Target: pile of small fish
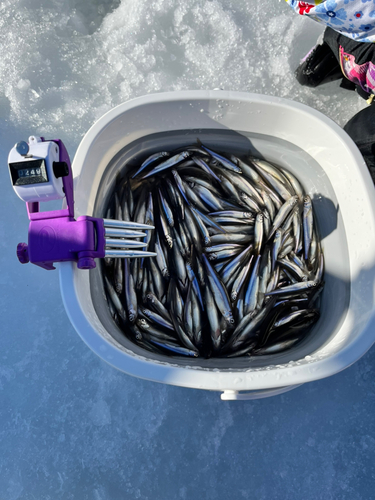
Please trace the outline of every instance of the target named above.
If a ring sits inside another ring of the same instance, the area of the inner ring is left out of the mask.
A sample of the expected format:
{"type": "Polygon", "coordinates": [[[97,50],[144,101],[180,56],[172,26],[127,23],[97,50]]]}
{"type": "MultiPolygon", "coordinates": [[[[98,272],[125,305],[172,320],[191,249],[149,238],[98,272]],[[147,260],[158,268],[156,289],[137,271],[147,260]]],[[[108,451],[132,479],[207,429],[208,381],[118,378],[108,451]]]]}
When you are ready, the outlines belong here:
{"type": "Polygon", "coordinates": [[[323,288],[324,259],[313,213],[312,202],[295,176],[285,169],[252,157],[241,158],[231,155],[223,156],[205,146],[198,139],[198,144],[172,152],[160,152],[150,156],[118,182],[106,217],[154,225],[155,229],[147,232],[137,243],[146,250],[156,252],[157,257],[128,259],[105,259],[103,271],[108,303],[113,318],[131,340],[146,349],[163,354],[209,357],[257,356],[281,352],[302,341],[319,317],[320,294],[323,288]]]}

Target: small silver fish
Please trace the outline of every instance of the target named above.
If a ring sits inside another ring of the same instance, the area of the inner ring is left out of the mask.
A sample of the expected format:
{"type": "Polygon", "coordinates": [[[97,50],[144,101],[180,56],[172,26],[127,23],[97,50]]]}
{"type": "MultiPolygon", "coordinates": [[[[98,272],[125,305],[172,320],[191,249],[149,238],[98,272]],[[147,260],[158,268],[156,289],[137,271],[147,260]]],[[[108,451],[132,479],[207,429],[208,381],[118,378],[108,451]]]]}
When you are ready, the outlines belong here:
{"type": "Polygon", "coordinates": [[[162,158],[170,156],[170,153],[166,152],[159,152],[150,156],[144,161],[136,172],[132,177],[133,179],[142,171],[147,167],[156,161],[162,158]]]}
{"type": "Polygon", "coordinates": [[[270,232],[268,236],[268,242],[274,234],[277,229],[281,226],[287,217],[296,205],[298,201],[298,197],[296,196],[292,196],[282,205],[274,219],[273,222],[270,232]]]}
{"type": "Polygon", "coordinates": [[[231,161],[219,154],[213,151],[206,147],[202,144],[200,144],[201,148],[208,152],[214,158],[223,166],[229,170],[231,170],[238,173],[242,173],[242,170],[236,165],[231,161]]]}
{"type": "Polygon", "coordinates": [[[313,217],[312,202],[310,196],[306,195],[304,199],[303,218],[303,227],[304,249],[304,256],[305,260],[308,260],[310,246],[311,242],[313,227],[313,217]]]}
{"type": "Polygon", "coordinates": [[[138,311],[138,305],[137,296],[132,275],[129,268],[129,264],[128,259],[124,259],[124,291],[127,313],[128,320],[132,323],[136,321],[138,314],[137,309],[138,311]]]}
{"type": "Polygon", "coordinates": [[[191,153],[187,151],[182,152],[178,154],[159,164],[147,174],[142,177],[142,180],[147,178],[173,166],[174,166],[182,161],[188,157],[191,153]]]}
{"type": "Polygon", "coordinates": [[[259,268],[260,260],[261,256],[259,254],[257,257],[250,275],[250,279],[245,293],[244,304],[244,314],[246,315],[254,311],[256,307],[258,298],[259,280],[259,268]]]}
{"type": "Polygon", "coordinates": [[[254,250],[256,255],[259,255],[261,250],[263,241],[264,233],[264,227],[263,225],[264,217],[263,213],[258,213],[256,217],[254,231],[254,250]]]}
{"type": "Polygon", "coordinates": [[[162,210],[163,210],[169,226],[173,227],[174,225],[174,220],[173,213],[169,205],[169,204],[163,195],[159,187],[158,191],[159,193],[160,202],[162,210]]]}
{"type": "Polygon", "coordinates": [[[232,301],[236,301],[236,300],[241,289],[248,275],[251,265],[252,260],[250,259],[248,263],[241,269],[238,275],[233,284],[232,290],[231,293],[231,297],[232,301]]]}

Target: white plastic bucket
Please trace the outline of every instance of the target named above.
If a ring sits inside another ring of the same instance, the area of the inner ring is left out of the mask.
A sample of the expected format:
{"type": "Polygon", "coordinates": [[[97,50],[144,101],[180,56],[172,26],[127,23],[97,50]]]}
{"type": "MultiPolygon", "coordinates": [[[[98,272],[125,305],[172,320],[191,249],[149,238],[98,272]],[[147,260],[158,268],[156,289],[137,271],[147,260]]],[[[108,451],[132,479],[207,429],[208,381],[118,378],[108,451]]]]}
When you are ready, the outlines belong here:
{"type": "Polygon", "coordinates": [[[281,393],[307,382],[335,374],[358,360],[371,346],[375,339],[374,318],[375,251],[375,205],[373,184],[363,159],[354,143],[339,126],[322,114],[304,105],[284,99],[254,94],[218,91],[180,91],[145,96],[125,103],[111,110],[96,122],[82,140],[73,162],[75,193],[75,216],[86,215],[103,216],[103,209],[114,187],[116,175],[123,171],[125,163],[163,149],[183,146],[195,142],[197,137],[209,145],[244,153],[250,151],[287,168],[297,175],[312,198],[320,232],[325,259],[325,287],[322,297],[321,316],[313,331],[303,343],[282,354],[254,358],[200,359],[171,358],[146,352],[126,338],[111,319],[106,305],[100,270],[81,271],[72,263],[61,263],[60,268],[60,282],[65,308],[72,323],[81,337],[96,354],[116,368],[131,375],[154,381],[187,387],[223,391],[222,399],[252,399],[281,393]],[[244,395],[238,391],[254,391],[244,395]]]}

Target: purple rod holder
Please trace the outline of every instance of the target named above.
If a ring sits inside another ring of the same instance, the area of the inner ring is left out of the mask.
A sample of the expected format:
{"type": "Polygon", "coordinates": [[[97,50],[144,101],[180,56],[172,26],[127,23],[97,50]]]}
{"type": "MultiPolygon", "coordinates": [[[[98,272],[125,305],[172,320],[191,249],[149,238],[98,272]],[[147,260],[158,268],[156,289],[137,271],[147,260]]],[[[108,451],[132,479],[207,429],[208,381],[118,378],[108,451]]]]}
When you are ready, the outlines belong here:
{"type": "MultiPolygon", "coordinates": [[[[30,262],[47,270],[54,270],[54,262],[76,261],[78,269],[91,269],[97,267],[94,259],[106,257],[126,258],[156,256],[155,252],[137,251],[134,247],[144,247],[148,244],[135,240],[129,240],[124,238],[143,238],[147,234],[136,230],[143,229],[153,229],[153,226],[131,222],[96,218],[88,216],[81,216],[74,219],[74,204],[73,179],[70,160],[65,147],[60,139],[48,141],[57,144],[59,148],[59,162],[53,162],[53,172],[47,157],[44,165],[40,163],[35,166],[25,167],[28,158],[36,157],[27,153],[28,148],[26,143],[19,143],[14,148],[25,148],[21,155],[25,161],[9,164],[14,187],[17,193],[21,197],[18,191],[24,190],[28,186],[36,191],[39,183],[31,182],[31,178],[37,170],[39,177],[35,180],[40,180],[44,168],[49,171],[39,185],[41,189],[45,189],[45,184],[52,177],[62,177],[62,191],[66,198],[67,208],[55,211],[39,212],[39,201],[26,201],[29,220],[28,243],[19,243],[17,247],[17,257],[22,264],[30,262]]],[[[45,142],[44,138],[38,139],[32,138],[40,143],[45,142]]],[[[35,164],[44,160],[37,159],[30,162],[35,164]]],[[[42,198],[41,194],[34,196],[38,200],[42,198]]],[[[27,199],[31,200],[29,193],[27,199]]]]}

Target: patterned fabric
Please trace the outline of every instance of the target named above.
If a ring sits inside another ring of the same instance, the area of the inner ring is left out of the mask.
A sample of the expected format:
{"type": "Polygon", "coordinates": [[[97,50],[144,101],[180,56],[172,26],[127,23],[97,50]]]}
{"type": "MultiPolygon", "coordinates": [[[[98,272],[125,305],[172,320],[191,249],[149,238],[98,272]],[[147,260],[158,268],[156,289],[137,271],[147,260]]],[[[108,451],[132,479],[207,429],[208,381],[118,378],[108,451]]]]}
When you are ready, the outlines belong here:
{"type": "Polygon", "coordinates": [[[375,0],[311,0],[304,2],[296,0],[285,0],[298,14],[307,16],[319,22],[323,23],[346,36],[360,42],[375,42],[375,0]]]}
{"type": "Polygon", "coordinates": [[[358,85],[364,90],[369,93],[374,93],[375,87],[375,65],[371,62],[367,62],[361,65],[356,64],[354,56],[350,54],[344,52],[343,47],[339,46],[340,56],[340,61],[342,70],[345,75],[349,80],[358,85]]]}

